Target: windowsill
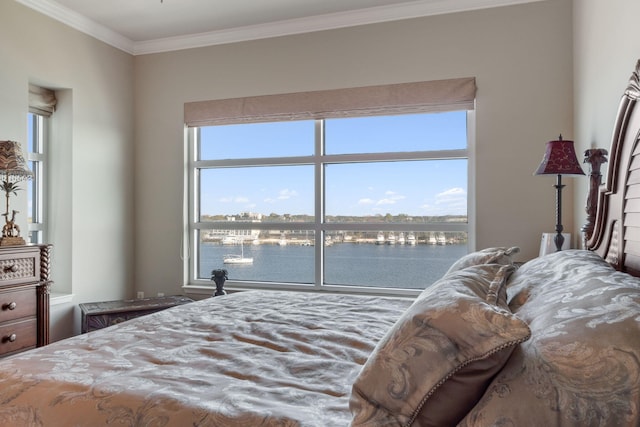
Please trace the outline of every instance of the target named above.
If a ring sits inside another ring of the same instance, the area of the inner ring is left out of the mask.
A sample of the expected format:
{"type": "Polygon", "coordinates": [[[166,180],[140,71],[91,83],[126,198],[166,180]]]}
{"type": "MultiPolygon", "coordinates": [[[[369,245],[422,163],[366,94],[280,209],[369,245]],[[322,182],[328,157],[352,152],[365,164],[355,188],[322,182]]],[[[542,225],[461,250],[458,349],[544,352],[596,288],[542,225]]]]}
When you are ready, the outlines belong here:
{"type": "Polygon", "coordinates": [[[50,296],[50,306],[60,305],[65,304],[72,303],[74,295],[73,294],[59,293],[51,293],[50,296]]]}
{"type": "MultiPolygon", "coordinates": [[[[254,290],[271,291],[312,292],[332,293],[360,295],[408,298],[416,298],[422,290],[405,289],[395,288],[361,288],[333,286],[322,290],[319,290],[311,286],[280,286],[272,284],[266,284],[262,283],[257,287],[236,285],[231,283],[225,283],[225,290],[230,293],[254,290]]],[[[197,284],[190,284],[181,286],[185,295],[195,298],[211,297],[216,290],[215,286],[209,286],[197,284]]]]}

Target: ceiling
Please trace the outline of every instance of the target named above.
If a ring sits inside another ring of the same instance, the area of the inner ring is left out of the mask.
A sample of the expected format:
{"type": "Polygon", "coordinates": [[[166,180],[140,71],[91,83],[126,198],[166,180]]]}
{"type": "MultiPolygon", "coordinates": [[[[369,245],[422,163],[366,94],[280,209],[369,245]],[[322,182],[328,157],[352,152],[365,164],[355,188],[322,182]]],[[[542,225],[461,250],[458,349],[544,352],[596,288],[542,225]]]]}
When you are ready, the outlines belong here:
{"type": "Polygon", "coordinates": [[[517,4],[541,0],[54,0],[15,0],[20,3],[118,48],[135,55],[272,37],[410,18],[517,4]]]}

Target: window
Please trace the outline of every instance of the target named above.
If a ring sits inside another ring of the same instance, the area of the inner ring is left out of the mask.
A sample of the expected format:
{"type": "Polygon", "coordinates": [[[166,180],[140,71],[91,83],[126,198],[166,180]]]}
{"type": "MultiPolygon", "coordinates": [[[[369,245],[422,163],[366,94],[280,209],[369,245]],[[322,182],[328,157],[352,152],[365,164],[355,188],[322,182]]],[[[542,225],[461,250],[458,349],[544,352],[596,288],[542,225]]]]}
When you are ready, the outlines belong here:
{"type": "Polygon", "coordinates": [[[28,133],[27,158],[30,168],[33,173],[33,178],[27,182],[27,193],[29,208],[28,223],[28,241],[32,243],[43,243],[46,229],[44,206],[44,175],[46,160],[45,162],[46,129],[47,117],[38,114],[28,113],[28,133]]]}
{"type": "Polygon", "coordinates": [[[27,116],[28,131],[27,152],[27,160],[34,177],[27,182],[27,196],[29,212],[28,217],[28,241],[32,243],[44,243],[46,236],[46,218],[45,205],[46,199],[45,188],[47,160],[48,138],[49,120],[54,111],[57,102],[54,91],[34,85],[29,85],[29,112],[27,116]]]}
{"type": "Polygon", "coordinates": [[[402,114],[340,115],[307,119],[226,123],[191,127],[189,134],[189,270],[190,284],[211,285],[211,270],[227,268],[230,286],[345,291],[414,293],[438,279],[458,257],[468,252],[469,148],[471,115],[468,108],[448,108],[434,112],[410,111],[402,114]]]}

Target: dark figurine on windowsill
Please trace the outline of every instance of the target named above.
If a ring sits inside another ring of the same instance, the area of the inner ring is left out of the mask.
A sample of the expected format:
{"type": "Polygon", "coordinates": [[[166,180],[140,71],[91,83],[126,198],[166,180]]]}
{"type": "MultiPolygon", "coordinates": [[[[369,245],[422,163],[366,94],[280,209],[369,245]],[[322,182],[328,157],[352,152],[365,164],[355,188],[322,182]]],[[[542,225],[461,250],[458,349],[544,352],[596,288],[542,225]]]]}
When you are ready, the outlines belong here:
{"type": "Polygon", "coordinates": [[[212,275],[211,279],[215,282],[216,286],[216,290],[214,296],[226,295],[226,291],[224,289],[224,283],[228,278],[228,274],[227,270],[223,269],[216,269],[211,271],[211,275],[212,275]]]}

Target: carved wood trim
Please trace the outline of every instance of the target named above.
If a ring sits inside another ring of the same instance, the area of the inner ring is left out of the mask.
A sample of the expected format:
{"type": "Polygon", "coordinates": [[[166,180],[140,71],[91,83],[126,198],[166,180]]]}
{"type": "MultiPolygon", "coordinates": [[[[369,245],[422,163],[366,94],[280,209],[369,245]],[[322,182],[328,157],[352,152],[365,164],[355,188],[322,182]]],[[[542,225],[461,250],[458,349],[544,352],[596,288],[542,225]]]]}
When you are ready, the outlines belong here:
{"type": "Polygon", "coordinates": [[[586,210],[587,216],[586,221],[581,230],[583,232],[584,244],[586,248],[586,241],[591,238],[594,229],[598,203],[598,193],[602,182],[601,165],[607,162],[607,150],[603,149],[587,149],[584,154],[584,163],[589,163],[590,167],[589,178],[589,189],[586,202],[586,210]]]}
{"type": "Polygon", "coordinates": [[[51,266],[52,244],[45,244],[40,246],[41,259],[40,260],[40,281],[51,281],[51,266]]]}
{"type": "Polygon", "coordinates": [[[37,287],[37,309],[39,314],[37,327],[38,331],[37,336],[37,347],[49,345],[50,337],[49,331],[50,327],[50,287],[53,282],[47,281],[40,283],[37,287]]]}
{"type": "Polygon", "coordinates": [[[625,92],[626,96],[632,99],[636,99],[640,98],[640,60],[638,60],[636,64],[636,68],[633,72],[629,80],[628,86],[625,92]]]}
{"type": "MultiPolygon", "coordinates": [[[[609,152],[607,180],[604,184],[595,184],[599,178],[596,174],[591,177],[586,209],[588,217],[584,228],[585,248],[596,252],[617,269],[629,272],[634,275],[640,274],[640,147],[638,143],[640,135],[640,109],[637,104],[640,97],[640,60],[638,60],[619,104],[609,152]],[[597,207],[592,206],[597,196],[597,207]],[[595,217],[592,215],[595,208],[595,217]]],[[[596,158],[584,159],[596,169],[602,164],[601,152],[584,153],[588,157],[595,154],[596,158]]]]}
{"type": "Polygon", "coordinates": [[[39,315],[37,327],[38,331],[37,338],[37,346],[43,346],[49,344],[50,340],[50,288],[53,283],[51,280],[51,258],[53,245],[49,244],[43,244],[38,246],[40,247],[40,282],[37,288],[37,302],[39,315]]]}

